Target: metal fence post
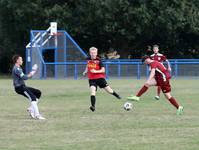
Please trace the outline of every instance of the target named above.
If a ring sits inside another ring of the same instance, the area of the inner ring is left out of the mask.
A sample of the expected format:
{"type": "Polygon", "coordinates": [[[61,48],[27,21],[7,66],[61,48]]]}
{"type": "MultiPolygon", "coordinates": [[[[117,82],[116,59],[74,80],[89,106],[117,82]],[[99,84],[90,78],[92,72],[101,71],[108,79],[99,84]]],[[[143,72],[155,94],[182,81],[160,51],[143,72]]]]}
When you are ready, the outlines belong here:
{"type": "Polygon", "coordinates": [[[108,64],[105,65],[106,71],[106,78],[109,79],[108,72],[109,72],[108,68],[108,64]]]}
{"type": "Polygon", "coordinates": [[[44,79],[46,79],[46,64],[44,64],[44,79]]]}
{"type": "Polygon", "coordinates": [[[118,62],[118,77],[121,77],[121,66],[118,62]]]}
{"type": "MultiPolygon", "coordinates": [[[[66,35],[64,33],[63,37],[64,35],[64,62],[67,62],[67,48],[68,44],[66,39],[66,35]]],[[[64,77],[67,77],[67,67],[69,66],[65,65],[64,66],[64,77]]]]}
{"type": "Polygon", "coordinates": [[[146,75],[147,79],[149,75],[149,67],[150,66],[146,65],[146,75]]]}
{"type": "Polygon", "coordinates": [[[178,75],[178,68],[177,59],[175,62],[175,77],[179,76],[178,75]]]}
{"type": "Polygon", "coordinates": [[[137,67],[137,79],[140,79],[140,64],[138,62],[137,67]]]}
{"type": "Polygon", "coordinates": [[[77,76],[78,71],[77,68],[77,64],[75,64],[74,67],[74,79],[77,80],[78,74],[77,76]]]}
{"type": "MultiPolygon", "coordinates": [[[[58,67],[56,63],[55,62],[54,71],[55,75],[55,79],[59,78],[58,77],[58,67]]],[[[58,54],[57,55],[58,49],[56,47],[54,50],[55,55],[54,53],[54,61],[57,62],[58,54]]]]}
{"type": "Polygon", "coordinates": [[[40,71],[40,79],[42,79],[43,75],[43,66],[41,60],[39,64],[40,66],[39,65],[40,71]]]}

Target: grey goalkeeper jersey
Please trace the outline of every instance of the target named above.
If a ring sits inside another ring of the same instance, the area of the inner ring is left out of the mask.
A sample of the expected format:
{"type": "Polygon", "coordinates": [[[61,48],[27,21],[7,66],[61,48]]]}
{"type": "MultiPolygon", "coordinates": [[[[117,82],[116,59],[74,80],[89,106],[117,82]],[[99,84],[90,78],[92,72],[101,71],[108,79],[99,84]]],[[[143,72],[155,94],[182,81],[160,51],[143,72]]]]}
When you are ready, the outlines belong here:
{"type": "Polygon", "coordinates": [[[24,74],[22,68],[15,65],[14,65],[12,70],[12,74],[13,82],[14,87],[18,87],[22,85],[25,85],[24,79],[25,80],[29,79],[28,78],[28,76],[24,74]]]}

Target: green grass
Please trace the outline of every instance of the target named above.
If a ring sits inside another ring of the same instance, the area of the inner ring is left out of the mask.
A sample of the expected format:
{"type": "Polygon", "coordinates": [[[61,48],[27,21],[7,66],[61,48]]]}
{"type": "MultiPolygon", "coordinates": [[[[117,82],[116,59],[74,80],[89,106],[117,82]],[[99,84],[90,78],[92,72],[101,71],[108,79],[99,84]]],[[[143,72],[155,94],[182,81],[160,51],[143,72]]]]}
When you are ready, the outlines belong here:
{"type": "Polygon", "coordinates": [[[176,98],[185,108],[183,116],[177,116],[175,108],[161,95],[161,99],[158,101],[154,100],[155,90],[154,86],[142,97],[140,102],[132,102],[134,106],[133,110],[128,112],[122,108],[126,97],[136,92],[143,84],[145,80],[109,80],[111,87],[121,94],[123,98],[121,101],[116,99],[112,96],[99,89],[97,93],[97,108],[96,112],[90,112],[88,108],[90,104],[88,84],[86,80],[32,80],[28,81],[27,85],[39,88],[43,93],[41,101],[39,105],[40,110],[47,119],[47,121],[31,120],[26,112],[28,105],[28,101],[23,97],[16,94],[13,89],[11,80],[7,79],[0,79],[0,150],[170,150],[199,150],[199,101],[198,96],[199,80],[195,79],[185,80],[180,79],[172,81],[173,88],[172,93],[176,98]]]}

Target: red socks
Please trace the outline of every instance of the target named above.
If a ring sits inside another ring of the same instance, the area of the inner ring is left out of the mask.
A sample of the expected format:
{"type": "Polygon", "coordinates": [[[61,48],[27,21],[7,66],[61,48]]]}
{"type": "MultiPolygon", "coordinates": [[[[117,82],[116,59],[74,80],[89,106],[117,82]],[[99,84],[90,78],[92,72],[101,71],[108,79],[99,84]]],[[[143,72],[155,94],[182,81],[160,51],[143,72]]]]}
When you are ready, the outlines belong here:
{"type": "MultiPolygon", "coordinates": [[[[139,97],[148,90],[148,87],[144,85],[139,91],[136,96],[139,97]]],[[[169,101],[172,105],[178,109],[179,105],[177,102],[174,97],[171,97],[169,100],[169,101]]],[[[158,89],[158,94],[160,94],[160,92],[161,88],[159,86],[158,88],[157,91],[158,89]]]]}
{"type": "Polygon", "coordinates": [[[144,85],[137,94],[136,96],[139,97],[148,90],[148,89],[149,88],[144,85]]]}
{"type": "Polygon", "coordinates": [[[176,98],[171,97],[169,100],[172,105],[178,109],[179,105],[175,99],[176,98]]]}

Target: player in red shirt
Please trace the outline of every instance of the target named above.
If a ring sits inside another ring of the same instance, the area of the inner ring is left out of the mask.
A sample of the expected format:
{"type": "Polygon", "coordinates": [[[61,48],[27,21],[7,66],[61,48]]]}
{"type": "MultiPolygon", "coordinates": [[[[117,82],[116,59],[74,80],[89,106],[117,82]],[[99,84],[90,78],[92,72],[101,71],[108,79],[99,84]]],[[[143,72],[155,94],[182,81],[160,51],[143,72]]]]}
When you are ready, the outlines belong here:
{"type": "MultiPolygon", "coordinates": [[[[171,69],[170,64],[168,60],[165,55],[164,55],[160,53],[159,52],[159,46],[158,45],[154,45],[153,48],[153,50],[154,54],[150,55],[151,59],[154,60],[155,60],[163,64],[164,61],[168,62],[167,63],[168,71],[171,72],[171,69]]],[[[155,97],[156,100],[159,100],[160,96],[161,89],[160,86],[157,86],[157,95],[155,97]]]]}
{"type": "Polygon", "coordinates": [[[174,97],[172,97],[171,92],[171,87],[169,82],[170,76],[169,72],[162,64],[157,61],[153,60],[148,56],[144,56],[142,59],[142,63],[143,62],[151,67],[151,71],[149,77],[142,88],[139,91],[136,95],[137,96],[132,95],[128,97],[127,98],[127,99],[132,100],[139,101],[142,94],[143,94],[147,91],[150,86],[160,86],[161,89],[165,96],[170,102],[175,108],[176,106],[177,111],[177,115],[178,115],[182,114],[183,108],[181,105],[180,107],[177,101],[176,101],[174,97]]]}
{"type": "Polygon", "coordinates": [[[90,57],[87,58],[87,66],[84,72],[83,73],[84,77],[88,72],[89,86],[90,84],[91,98],[90,96],[91,104],[90,109],[91,111],[95,111],[95,107],[96,97],[95,97],[97,89],[97,86],[104,89],[109,93],[115,96],[116,98],[121,99],[121,97],[114,91],[112,89],[107,83],[105,79],[105,68],[100,58],[98,56],[97,58],[98,50],[98,49],[94,47],[92,47],[89,49],[90,57]]]}

